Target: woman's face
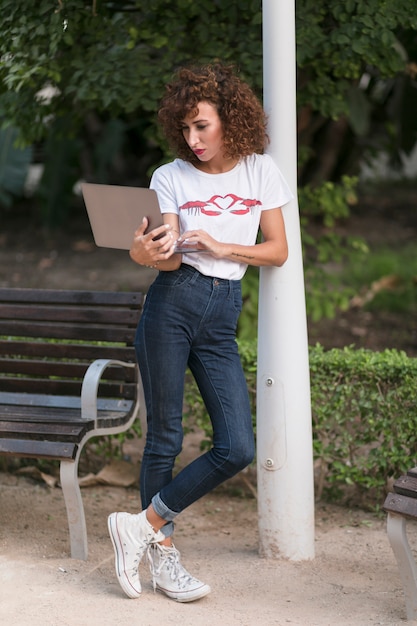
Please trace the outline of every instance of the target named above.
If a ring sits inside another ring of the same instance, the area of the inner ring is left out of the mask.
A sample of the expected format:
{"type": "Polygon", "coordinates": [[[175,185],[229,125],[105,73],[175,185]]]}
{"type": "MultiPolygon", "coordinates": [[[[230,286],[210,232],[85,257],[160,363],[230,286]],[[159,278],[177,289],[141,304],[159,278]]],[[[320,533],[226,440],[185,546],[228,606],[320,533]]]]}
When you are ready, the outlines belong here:
{"type": "Polygon", "coordinates": [[[198,158],[201,163],[212,163],[220,162],[224,160],[222,149],[223,147],[223,134],[221,121],[215,107],[208,102],[203,102],[198,103],[198,112],[196,116],[186,116],[183,121],[182,131],[185,140],[190,148],[198,158]]]}

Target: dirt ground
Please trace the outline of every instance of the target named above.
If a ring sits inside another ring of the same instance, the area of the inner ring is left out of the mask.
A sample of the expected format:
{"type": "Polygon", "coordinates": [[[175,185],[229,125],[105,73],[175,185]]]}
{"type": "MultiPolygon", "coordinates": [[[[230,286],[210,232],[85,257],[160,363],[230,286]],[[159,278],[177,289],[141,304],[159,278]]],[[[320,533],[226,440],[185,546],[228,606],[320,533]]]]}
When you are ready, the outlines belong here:
{"type": "MultiPolygon", "coordinates": [[[[142,626],[180,624],[184,626],[204,626],[219,623],[229,626],[277,625],[312,626],[342,626],[401,625],[405,619],[405,605],[398,570],[386,536],[384,517],[327,504],[318,504],[316,510],[315,559],[295,563],[284,559],[263,559],[258,555],[257,501],[251,496],[234,496],[226,486],[204,498],[182,514],[177,526],[176,544],[189,571],[212,587],[212,593],[199,601],[183,605],[153,591],[147,563],[141,565],[142,596],[135,601],[125,597],[116,579],[112,546],[107,533],[106,518],[114,510],[136,511],[138,504],[137,489],[99,486],[83,489],[89,539],[89,557],[87,561],[70,560],[66,517],[61,491],[9,473],[0,475],[0,623],[21,626],[81,626],[137,623],[142,626]]],[[[416,530],[412,527],[410,541],[417,540],[416,530]]]]}
{"type": "MultiPolygon", "coordinates": [[[[177,525],[176,542],[188,570],[212,586],[212,593],[198,602],[181,605],[152,590],[150,575],[145,563],[141,566],[143,594],[137,601],[124,597],[114,574],[113,552],[106,525],[107,515],[116,510],[136,511],[140,503],[136,487],[92,486],[83,489],[89,539],[89,559],[85,562],[70,559],[66,515],[61,490],[10,471],[2,471],[0,478],[0,623],[21,626],[79,626],[97,624],[104,626],[125,623],[196,626],[220,623],[243,626],[261,625],[332,626],[399,625],[405,622],[405,605],[398,569],[386,536],[384,515],[322,503],[316,505],[315,559],[295,563],[284,559],[268,560],[260,558],[258,551],[257,505],[254,490],[243,475],[220,488],[183,513],[177,525]]],[[[96,249],[84,221],[74,223],[67,232],[52,236],[10,217],[0,233],[0,286],[100,289],[146,289],[154,275],[152,270],[137,269],[124,252],[96,249]]],[[[415,321],[366,314],[359,309],[309,327],[310,340],[328,347],[354,344],[375,349],[389,347],[404,349],[412,356],[417,356],[417,333],[415,321]]],[[[416,225],[401,221],[376,223],[373,216],[356,217],[356,229],[406,242],[416,236],[416,225]]],[[[417,545],[417,530],[410,524],[410,541],[417,545]]],[[[191,442],[185,449],[190,454],[195,443],[191,442]]]]}

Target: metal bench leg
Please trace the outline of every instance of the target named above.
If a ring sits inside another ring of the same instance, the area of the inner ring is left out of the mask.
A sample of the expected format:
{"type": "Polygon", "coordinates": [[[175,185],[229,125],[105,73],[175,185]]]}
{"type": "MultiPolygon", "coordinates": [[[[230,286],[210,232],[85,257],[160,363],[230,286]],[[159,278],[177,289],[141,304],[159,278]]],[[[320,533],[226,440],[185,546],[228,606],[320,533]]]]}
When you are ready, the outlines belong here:
{"type": "Polygon", "coordinates": [[[387,534],[398,565],[405,595],[406,610],[407,620],[413,620],[417,619],[417,567],[407,539],[406,528],[406,518],[400,515],[388,512],[387,523],[387,534]]]}
{"type": "Polygon", "coordinates": [[[84,508],[78,481],[78,454],[76,461],[61,461],[60,468],[60,479],[66,507],[70,539],[71,557],[77,559],[86,560],[88,555],[87,531],[86,526],[84,508]]]}

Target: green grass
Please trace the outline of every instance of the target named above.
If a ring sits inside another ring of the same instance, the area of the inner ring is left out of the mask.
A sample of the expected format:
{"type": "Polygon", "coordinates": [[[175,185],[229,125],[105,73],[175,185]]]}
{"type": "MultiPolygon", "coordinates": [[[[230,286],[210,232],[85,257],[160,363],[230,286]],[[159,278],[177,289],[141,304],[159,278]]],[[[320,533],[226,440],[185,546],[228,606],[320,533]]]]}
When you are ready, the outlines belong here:
{"type": "Polygon", "coordinates": [[[364,262],[353,264],[344,270],[341,278],[344,284],[353,288],[358,295],[365,297],[367,293],[372,296],[365,305],[366,309],[371,311],[376,310],[397,313],[417,313],[417,245],[411,242],[401,248],[396,249],[385,247],[378,248],[370,251],[364,262]],[[374,284],[388,277],[393,277],[387,281],[388,285],[380,289],[374,284]]]}

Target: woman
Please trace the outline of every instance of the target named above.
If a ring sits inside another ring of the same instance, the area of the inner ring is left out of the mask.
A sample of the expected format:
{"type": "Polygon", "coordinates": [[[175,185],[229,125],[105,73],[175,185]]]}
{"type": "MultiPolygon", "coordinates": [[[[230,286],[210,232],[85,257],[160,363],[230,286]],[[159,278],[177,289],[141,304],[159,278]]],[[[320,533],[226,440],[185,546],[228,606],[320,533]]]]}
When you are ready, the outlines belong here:
{"type": "Polygon", "coordinates": [[[181,69],[167,89],[158,114],[162,129],[178,158],[154,171],[150,187],[156,190],[165,224],[146,234],[146,219],[135,234],[130,256],[137,264],[158,268],[159,272],[148,293],[136,337],[136,350],[146,401],[148,427],[140,478],[142,513],[112,513],[107,523],[115,551],[116,571],[121,587],[129,597],[138,597],[141,592],[138,570],[140,559],[147,551],[155,588],[176,600],[184,602],[198,599],[210,593],[210,587],[189,574],[180,563],[179,554],[172,542],[173,521],[181,511],[251,463],[254,456],[254,440],[247,388],[235,341],[236,327],[242,303],[240,281],[248,266],[281,266],[287,259],[287,244],[281,208],[293,196],[270,156],[263,153],[267,140],[265,115],[261,105],[249,87],[236,76],[230,67],[215,64],[192,69],[181,69]],[[182,418],[184,378],[187,365],[195,378],[213,425],[213,448],[192,462],[173,478],[174,462],[181,450],[183,437],[182,418]],[[256,243],[259,225],[263,236],[262,243],[256,243]]]}

